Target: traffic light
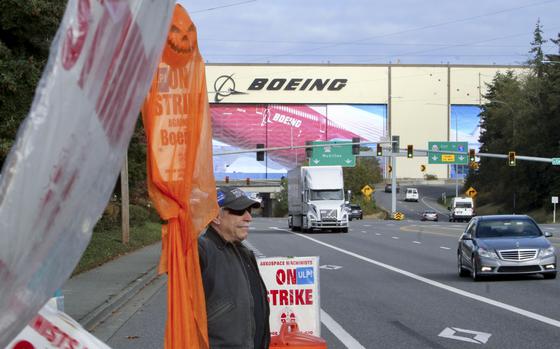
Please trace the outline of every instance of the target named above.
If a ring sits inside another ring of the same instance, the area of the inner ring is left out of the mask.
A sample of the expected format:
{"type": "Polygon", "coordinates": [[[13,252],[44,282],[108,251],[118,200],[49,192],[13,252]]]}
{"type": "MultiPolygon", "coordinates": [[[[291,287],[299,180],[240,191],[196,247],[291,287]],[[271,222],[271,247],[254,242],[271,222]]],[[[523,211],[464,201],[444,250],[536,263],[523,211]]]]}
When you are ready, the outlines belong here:
{"type": "Polygon", "coordinates": [[[313,148],[311,147],[312,143],[312,141],[306,141],[305,143],[307,147],[305,148],[306,152],[306,156],[307,158],[311,158],[313,154],[313,148]]]}
{"type": "MultiPolygon", "coordinates": [[[[259,161],[264,161],[264,151],[257,151],[256,154],[256,160],[259,161]]],[[[264,144],[257,144],[256,147],[258,149],[263,149],[265,147],[264,144]]]]}
{"type": "Polygon", "coordinates": [[[413,145],[407,145],[407,158],[413,158],[413,145]]]}
{"type": "Polygon", "coordinates": [[[395,153],[399,153],[400,143],[400,136],[396,135],[393,135],[392,138],[392,152],[395,153]]]}
{"type": "Polygon", "coordinates": [[[512,166],[516,166],[516,155],[515,151],[509,151],[508,156],[508,165],[514,167],[512,166]]]}
{"type": "MultiPolygon", "coordinates": [[[[352,144],[352,154],[355,155],[359,155],[360,149],[360,145],[358,144],[352,144]]],[[[352,143],[360,143],[360,138],[358,137],[353,137],[352,139],[352,143]]]]}
{"type": "Polygon", "coordinates": [[[377,144],[377,148],[376,155],[378,156],[382,156],[383,154],[382,146],[381,144],[377,144]]]}
{"type": "Polygon", "coordinates": [[[469,149],[469,162],[472,163],[476,161],[475,154],[475,149],[469,149]]]}

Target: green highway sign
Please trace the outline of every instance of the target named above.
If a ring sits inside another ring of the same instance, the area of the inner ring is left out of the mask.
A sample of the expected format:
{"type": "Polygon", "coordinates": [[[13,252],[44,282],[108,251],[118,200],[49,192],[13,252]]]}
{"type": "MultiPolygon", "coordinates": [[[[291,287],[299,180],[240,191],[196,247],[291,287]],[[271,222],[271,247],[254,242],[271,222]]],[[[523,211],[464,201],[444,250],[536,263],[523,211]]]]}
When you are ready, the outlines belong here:
{"type": "Polygon", "coordinates": [[[552,158],[552,165],[558,166],[559,164],[560,166],[560,158],[552,158]]]}
{"type": "Polygon", "coordinates": [[[348,143],[351,141],[341,142],[332,141],[330,142],[313,141],[312,145],[326,145],[321,147],[313,147],[313,154],[309,161],[309,166],[333,166],[337,165],[345,167],[355,167],[356,162],[355,157],[352,153],[352,147],[350,144],[342,145],[336,145],[340,143],[348,143]]]}
{"type": "Polygon", "coordinates": [[[428,144],[428,164],[451,164],[468,165],[468,142],[438,142],[430,141],[428,144]],[[459,152],[457,153],[446,153],[446,151],[451,152],[459,152]]]}

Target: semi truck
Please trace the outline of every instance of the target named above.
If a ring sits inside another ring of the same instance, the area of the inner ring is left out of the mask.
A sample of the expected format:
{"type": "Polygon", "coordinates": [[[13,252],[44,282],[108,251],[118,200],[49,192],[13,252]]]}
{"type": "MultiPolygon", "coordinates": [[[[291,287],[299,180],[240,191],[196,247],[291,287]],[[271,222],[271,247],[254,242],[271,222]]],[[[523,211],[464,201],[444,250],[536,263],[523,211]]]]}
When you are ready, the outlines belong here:
{"type": "Polygon", "coordinates": [[[342,166],[301,166],[288,171],[288,224],[290,229],[294,231],[300,230],[305,233],[315,230],[331,230],[348,233],[348,212],[346,206],[342,166]]]}

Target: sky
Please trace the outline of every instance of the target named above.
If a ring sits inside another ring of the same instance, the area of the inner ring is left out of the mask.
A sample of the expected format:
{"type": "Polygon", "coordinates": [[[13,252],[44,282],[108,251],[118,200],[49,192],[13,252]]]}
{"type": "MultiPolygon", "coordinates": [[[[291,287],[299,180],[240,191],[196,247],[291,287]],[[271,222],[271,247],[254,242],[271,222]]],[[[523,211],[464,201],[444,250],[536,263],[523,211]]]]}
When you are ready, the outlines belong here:
{"type": "MultiPolygon", "coordinates": [[[[560,31],[560,0],[423,0],[396,0],[390,1],[356,0],[177,0],[191,16],[197,28],[200,52],[207,63],[288,63],[349,64],[477,64],[520,65],[527,61],[534,30],[539,19],[543,29],[545,39],[557,38],[560,31]]],[[[558,54],[558,47],[550,42],[544,45],[544,53],[558,54]]]]}

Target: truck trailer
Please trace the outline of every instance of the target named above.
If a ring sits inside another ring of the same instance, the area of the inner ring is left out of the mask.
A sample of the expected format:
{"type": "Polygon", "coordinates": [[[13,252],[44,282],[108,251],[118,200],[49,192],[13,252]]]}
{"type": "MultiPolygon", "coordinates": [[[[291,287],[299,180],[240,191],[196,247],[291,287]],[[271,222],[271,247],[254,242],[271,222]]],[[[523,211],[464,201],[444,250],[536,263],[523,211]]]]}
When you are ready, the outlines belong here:
{"type": "Polygon", "coordinates": [[[315,230],[331,230],[348,233],[348,213],[346,206],[342,166],[301,166],[288,171],[288,222],[289,228],[295,231],[300,230],[305,233],[315,230]]]}

